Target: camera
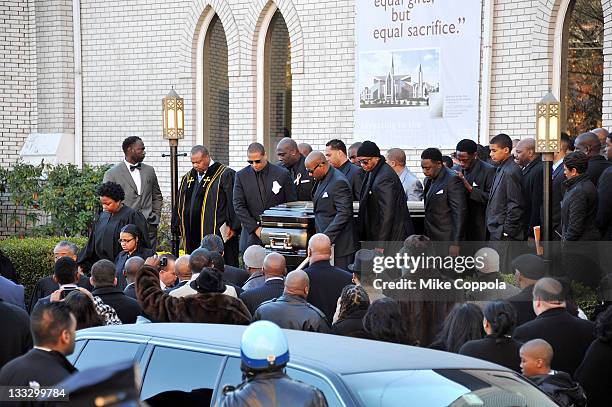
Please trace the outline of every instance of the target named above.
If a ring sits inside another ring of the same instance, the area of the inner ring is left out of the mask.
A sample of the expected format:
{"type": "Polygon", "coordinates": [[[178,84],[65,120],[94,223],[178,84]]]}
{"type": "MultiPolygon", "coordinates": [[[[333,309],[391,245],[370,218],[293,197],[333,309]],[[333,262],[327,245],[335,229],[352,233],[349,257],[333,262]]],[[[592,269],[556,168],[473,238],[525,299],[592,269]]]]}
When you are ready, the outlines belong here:
{"type": "Polygon", "coordinates": [[[159,266],[162,267],[162,268],[167,266],[168,262],[168,258],[167,257],[163,257],[161,258],[160,259],[159,266]]]}
{"type": "Polygon", "coordinates": [[[76,290],[76,288],[63,288],[60,294],[60,299],[65,299],[69,293],[76,290]]]}

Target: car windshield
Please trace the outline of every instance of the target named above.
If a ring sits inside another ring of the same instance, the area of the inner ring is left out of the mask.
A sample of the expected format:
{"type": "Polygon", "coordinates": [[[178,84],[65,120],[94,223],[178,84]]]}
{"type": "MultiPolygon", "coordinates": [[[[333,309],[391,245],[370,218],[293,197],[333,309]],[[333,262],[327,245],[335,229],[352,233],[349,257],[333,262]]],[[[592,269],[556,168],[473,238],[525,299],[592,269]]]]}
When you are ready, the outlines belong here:
{"type": "Polygon", "coordinates": [[[442,406],[463,407],[481,406],[510,407],[537,406],[541,407],[556,406],[546,395],[517,374],[510,372],[487,370],[436,369],[436,370],[385,371],[344,375],[343,378],[362,406],[373,407],[393,407],[406,404],[409,399],[411,404],[426,407],[438,407],[442,406]]]}

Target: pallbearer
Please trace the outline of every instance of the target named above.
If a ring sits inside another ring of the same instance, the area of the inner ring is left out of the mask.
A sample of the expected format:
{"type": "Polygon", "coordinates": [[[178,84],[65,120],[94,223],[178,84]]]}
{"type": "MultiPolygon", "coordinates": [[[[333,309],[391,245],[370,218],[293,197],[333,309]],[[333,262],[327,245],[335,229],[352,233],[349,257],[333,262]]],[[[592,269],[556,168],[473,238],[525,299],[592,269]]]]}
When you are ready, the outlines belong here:
{"type": "Polygon", "coordinates": [[[296,189],[289,173],[285,168],[269,163],[264,146],[256,142],[249,145],[247,152],[249,165],[236,173],[234,191],[234,208],[240,220],[242,228],[240,240],[240,251],[242,252],[252,245],[262,245],[261,234],[260,216],[265,210],[277,205],[297,200],[296,189]]]}
{"type": "Polygon", "coordinates": [[[178,208],[173,217],[173,227],[182,235],[183,248],[187,254],[200,247],[200,243],[203,237],[208,234],[216,234],[224,238],[224,255],[226,263],[234,266],[238,266],[238,240],[237,236],[240,228],[240,222],[232,204],[233,200],[233,188],[235,171],[225,165],[214,161],[205,146],[197,145],[191,149],[191,160],[193,168],[181,178],[178,196],[178,208]]]}
{"type": "Polygon", "coordinates": [[[353,198],[351,189],[345,176],[338,170],[332,167],[321,152],[311,152],[304,163],[306,168],[316,181],[312,199],[314,207],[315,223],[316,232],[326,234],[334,246],[334,266],[346,269],[351,262],[356,249],[356,233],[353,218],[353,198]]]}

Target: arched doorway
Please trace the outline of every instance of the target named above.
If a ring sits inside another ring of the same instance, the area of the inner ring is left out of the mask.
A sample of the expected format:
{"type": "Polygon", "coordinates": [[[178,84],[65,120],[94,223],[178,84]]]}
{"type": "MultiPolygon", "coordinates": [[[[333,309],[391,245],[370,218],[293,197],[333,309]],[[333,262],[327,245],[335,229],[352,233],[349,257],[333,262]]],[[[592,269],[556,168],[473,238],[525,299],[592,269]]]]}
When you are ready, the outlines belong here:
{"type": "Polygon", "coordinates": [[[567,9],[564,21],[561,60],[561,100],[564,106],[562,119],[563,129],[571,135],[576,135],[602,126],[603,74],[603,60],[604,20],[601,0],[571,0],[567,9]]]}
{"type": "Polygon", "coordinates": [[[292,82],[291,69],[291,53],[289,35],[286,23],[281,12],[276,10],[271,20],[266,33],[264,49],[264,84],[263,88],[264,94],[263,131],[264,145],[269,154],[273,154],[280,139],[291,134],[291,121],[292,109],[291,86],[292,82]]]}
{"type": "Polygon", "coordinates": [[[214,160],[227,164],[229,160],[229,88],[228,65],[228,50],[224,26],[216,13],[212,18],[206,31],[203,49],[203,62],[202,113],[203,119],[202,123],[203,139],[204,144],[209,150],[214,160]]]}

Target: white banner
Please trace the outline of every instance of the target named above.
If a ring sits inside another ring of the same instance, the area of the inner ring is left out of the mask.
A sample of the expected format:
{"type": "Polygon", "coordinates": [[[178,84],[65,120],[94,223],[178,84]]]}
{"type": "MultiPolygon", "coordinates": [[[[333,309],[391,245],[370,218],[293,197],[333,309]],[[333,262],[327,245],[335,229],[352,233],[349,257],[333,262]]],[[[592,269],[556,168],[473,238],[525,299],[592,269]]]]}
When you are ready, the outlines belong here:
{"type": "Polygon", "coordinates": [[[428,147],[453,148],[461,138],[478,139],[481,17],[481,0],[357,0],[356,34],[357,44],[356,50],[355,139],[375,141],[381,149],[395,148],[424,148],[428,147]]]}

